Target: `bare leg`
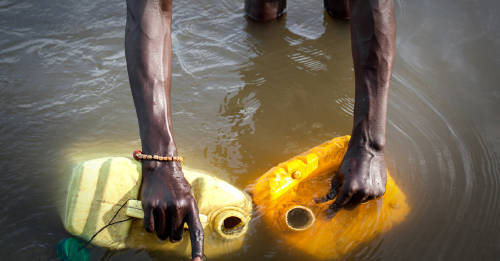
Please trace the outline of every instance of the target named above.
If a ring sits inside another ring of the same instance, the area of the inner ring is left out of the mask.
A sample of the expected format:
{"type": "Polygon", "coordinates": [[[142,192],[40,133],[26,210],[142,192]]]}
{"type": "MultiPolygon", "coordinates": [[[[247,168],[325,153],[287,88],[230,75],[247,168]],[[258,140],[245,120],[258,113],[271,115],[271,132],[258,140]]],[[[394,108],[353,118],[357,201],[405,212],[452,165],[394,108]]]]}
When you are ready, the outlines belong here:
{"type": "Polygon", "coordinates": [[[286,0],[245,0],[245,11],[246,15],[254,20],[259,21],[269,21],[277,18],[284,14],[286,9],[286,0]]]}
{"type": "MultiPolygon", "coordinates": [[[[350,0],[350,9],[351,41],[355,74],[355,103],[352,136],[349,146],[340,168],[338,178],[332,182],[332,191],[338,189],[337,198],[330,208],[331,214],[343,207],[351,207],[368,200],[381,196],[385,193],[386,177],[386,168],[384,155],[386,123],[387,100],[392,72],[395,44],[395,21],[393,0],[350,0]]],[[[330,193],[329,199],[336,193],[330,193]]]]}
{"type": "Polygon", "coordinates": [[[348,20],[350,17],[350,15],[349,0],[324,0],[324,7],[330,16],[341,19],[348,20]]]}
{"type": "MultiPolygon", "coordinates": [[[[138,118],[143,153],[151,155],[166,156],[177,156],[177,149],[173,139],[170,102],[172,46],[171,35],[172,0],[127,0],[127,19],[125,41],[126,58],[130,84],[138,118]]],[[[192,195],[190,186],[185,179],[179,162],[169,161],[142,160],[142,203],[145,215],[144,222],[145,229],[150,232],[155,232],[160,239],[181,240],[184,228],[183,223],[187,222],[190,230],[193,260],[200,260],[203,255],[203,229],[199,220],[198,209],[192,195]]]]}

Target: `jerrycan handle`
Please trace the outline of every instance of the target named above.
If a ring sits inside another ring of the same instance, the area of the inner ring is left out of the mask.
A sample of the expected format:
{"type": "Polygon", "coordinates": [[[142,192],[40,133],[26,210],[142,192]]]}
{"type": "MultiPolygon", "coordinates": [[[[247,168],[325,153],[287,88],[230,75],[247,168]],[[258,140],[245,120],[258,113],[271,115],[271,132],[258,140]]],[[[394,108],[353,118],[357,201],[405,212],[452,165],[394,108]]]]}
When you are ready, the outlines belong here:
{"type": "MultiPolygon", "coordinates": [[[[137,200],[129,200],[127,203],[126,214],[127,216],[139,219],[144,219],[144,214],[141,201],[137,200]]],[[[206,215],[200,214],[199,215],[200,221],[203,227],[205,227],[208,222],[208,218],[206,215]]],[[[184,227],[186,230],[188,227],[186,223],[185,222],[184,227]]]]}

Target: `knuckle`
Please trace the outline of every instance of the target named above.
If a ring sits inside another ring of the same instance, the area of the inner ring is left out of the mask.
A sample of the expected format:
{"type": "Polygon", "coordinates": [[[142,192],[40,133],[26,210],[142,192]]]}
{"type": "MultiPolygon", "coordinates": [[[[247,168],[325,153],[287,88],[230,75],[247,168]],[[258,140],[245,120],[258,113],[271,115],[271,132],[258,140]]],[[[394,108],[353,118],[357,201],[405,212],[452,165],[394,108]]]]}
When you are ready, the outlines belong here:
{"type": "Polygon", "coordinates": [[[362,194],[365,196],[371,196],[375,194],[375,190],[373,188],[369,187],[365,187],[364,189],[363,187],[362,194]]]}
{"type": "Polygon", "coordinates": [[[362,190],[358,190],[360,191],[358,192],[360,196],[365,197],[371,195],[371,191],[366,189],[360,189],[362,190]]]}
{"type": "Polygon", "coordinates": [[[167,203],[164,201],[163,201],[159,203],[158,206],[159,207],[161,211],[166,211],[167,209],[167,203]]]}
{"type": "Polygon", "coordinates": [[[185,209],[187,205],[187,200],[183,199],[178,199],[180,200],[176,200],[174,203],[174,205],[175,205],[177,209],[185,209]]]}
{"type": "Polygon", "coordinates": [[[154,205],[154,201],[152,200],[145,200],[141,203],[143,204],[143,208],[148,209],[156,207],[154,205]]]}
{"type": "Polygon", "coordinates": [[[356,181],[352,181],[349,186],[350,191],[354,192],[352,193],[357,193],[362,191],[364,188],[363,184],[359,183],[361,182],[356,181]]]}
{"type": "Polygon", "coordinates": [[[360,190],[358,189],[360,188],[355,187],[351,187],[349,191],[348,190],[348,195],[352,196],[353,195],[358,194],[360,190]]]}
{"type": "Polygon", "coordinates": [[[204,233],[203,229],[199,229],[194,232],[194,237],[196,240],[200,240],[201,238],[201,241],[204,237],[204,233]]]}
{"type": "Polygon", "coordinates": [[[152,208],[156,208],[158,207],[160,202],[159,202],[158,198],[154,197],[150,198],[146,200],[146,205],[152,208]]]}

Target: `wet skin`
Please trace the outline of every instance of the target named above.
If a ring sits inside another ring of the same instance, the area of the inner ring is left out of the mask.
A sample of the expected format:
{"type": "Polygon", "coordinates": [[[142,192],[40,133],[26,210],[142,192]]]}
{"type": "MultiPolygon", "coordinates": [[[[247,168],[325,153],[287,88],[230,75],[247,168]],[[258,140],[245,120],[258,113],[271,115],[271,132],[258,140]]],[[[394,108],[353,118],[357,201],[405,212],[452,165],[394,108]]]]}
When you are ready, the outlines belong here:
{"type": "MultiPolygon", "coordinates": [[[[353,128],[348,149],[344,157],[338,174],[332,180],[331,190],[324,198],[316,199],[318,203],[334,200],[326,214],[330,218],[339,210],[343,208],[352,208],[366,201],[380,197],[385,193],[386,177],[386,167],[384,154],[387,101],[393,64],[395,44],[395,21],[393,0],[324,0],[324,5],[328,13],[336,18],[350,20],[351,34],[351,44],[355,75],[355,100],[353,128]]],[[[248,16],[259,21],[265,21],[277,18],[285,12],[275,7],[286,6],[285,0],[245,0],[245,9],[248,16]]]]}
{"type": "MultiPolygon", "coordinates": [[[[125,47],[127,66],[131,88],[138,119],[143,153],[165,156],[177,156],[177,149],[173,139],[170,102],[171,76],[171,59],[172,55],[171,36],[172,0],[127,0],[127,19],[125,39],[125,47]]],[[[199,212],[189,184],[184,177],[180,163],[176,162],[142,160],[142,172],[143,180],[141,189],[142,197],[142,206],[144,210],[144,228],[149,232],[155,232],[160,239],[169,239],[174,242],[182,239],[184,221],[188,224],[191,240],[193,260],[201,260],[203,256],[203,243],[204,233],[199,218],[199,212]]]]}
{"type": "MultiPolygon", "coordinates": [[[[395,24],[393,0],[325,0],[325,7],[330,15],[339,18],[350,19],[352,49],[355,73],[355,104],[352,137],[338,174],[332,181],[331,192],[317,202],[333,201],[327,214],[331,216],[340,209],[353,207],[368,200],[382,196],[385,192],[386,172],[384,153],[387,99],[392,71],[395,42],[395,24]]],[[[127,19],[125,45],[128,74],[138,119],[143,153],[165,156],[177,156],[177,151],[172,132],[170,101],[172,50],[171,34],[172,0],[127,0],[127,19]]],[[[197,205],[192,195],[190,186],[185,179],[180,164],[176,162],[165,162],[143,160],[142,202],[145,213],[144,226],[147,231],[156,233],[160,239],[181,240],[184,221],[189,225],[193,260],[200,260],[203,255],[203,230],[199,219],[197,205]]],[[[260,21],[274,20],[284,13],[286,6],[286,0],[245,0],[245,12],[250,18],[260,21]]]]}

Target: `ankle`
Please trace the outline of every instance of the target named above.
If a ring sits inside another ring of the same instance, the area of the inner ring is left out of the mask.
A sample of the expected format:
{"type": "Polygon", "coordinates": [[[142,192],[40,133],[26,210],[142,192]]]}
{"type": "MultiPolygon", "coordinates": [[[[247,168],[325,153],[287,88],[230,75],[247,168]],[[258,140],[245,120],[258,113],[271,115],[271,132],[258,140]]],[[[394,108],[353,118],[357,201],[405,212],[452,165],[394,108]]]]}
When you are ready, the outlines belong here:
{"type": "Polygon", "coordinates": [[[264,21],[268,21],[276,19],[285,13],[286,9],[286,0],[245,0],[245,14],[250,18],[254,20],[262,22],[264,21]]]}
{"type": "Polygon", "coordinates": [[[327,12],[331,17],[344,20],[349,20],[350,18],[350,14],[349,1],[347,0],[324,0],[324,7],[327,12]]]}

